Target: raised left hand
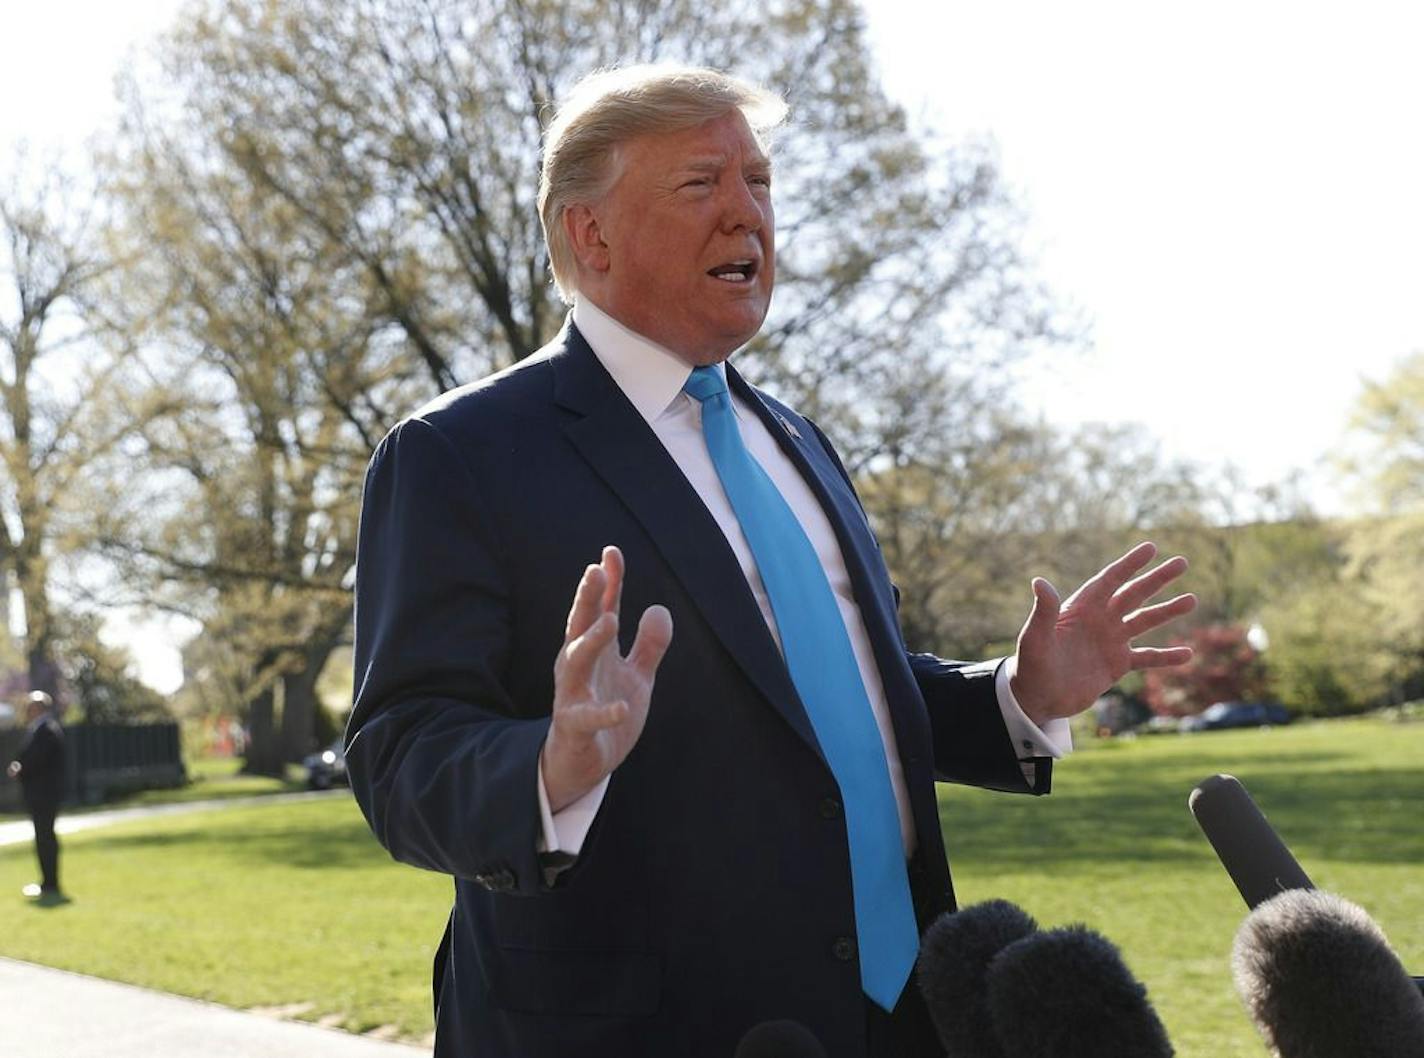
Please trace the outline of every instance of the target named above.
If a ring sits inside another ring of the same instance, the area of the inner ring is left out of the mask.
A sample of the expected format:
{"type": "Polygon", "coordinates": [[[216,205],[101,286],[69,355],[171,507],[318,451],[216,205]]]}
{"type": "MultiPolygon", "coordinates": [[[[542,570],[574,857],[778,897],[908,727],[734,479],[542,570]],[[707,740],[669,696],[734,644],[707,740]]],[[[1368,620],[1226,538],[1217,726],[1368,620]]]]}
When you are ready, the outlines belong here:
{"type": "Polygon", "coordinates": [[[1155,545],[1145,541],[1097,573],[1063,602],[1047,579],[1033,579],[1034,606],[1018,638],[1016,666],[1010,689],[1026,714],[1037,723],[1073,715],[1087,708],[1129,670],[1178,665],[1190,660],[1193,650],[1185,646],[1158,648],[1132,646],[1133,639],[1195,609],[1195,595],[1183,594],[1158,604],[1146,605],[1149,600],[1187,569],[1187,559],[1177,555],[1146,573],[1138,574],[1157,553],[1155,545]]]}

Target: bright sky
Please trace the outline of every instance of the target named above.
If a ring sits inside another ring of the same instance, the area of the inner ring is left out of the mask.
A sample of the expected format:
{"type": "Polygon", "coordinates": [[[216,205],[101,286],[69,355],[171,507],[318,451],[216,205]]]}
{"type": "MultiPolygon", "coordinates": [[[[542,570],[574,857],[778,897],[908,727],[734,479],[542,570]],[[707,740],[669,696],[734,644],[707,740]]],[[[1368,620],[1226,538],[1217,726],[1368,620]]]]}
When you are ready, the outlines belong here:
{"type": "MultiPolygon", "coordinates": [[[[1045,277],[1094,320],[1094,348],[1088,356],[1035,367],[1024,396],[1054,421],[1144,421],[1172,456],[1238,464],[1257,483],[1315,465],[1338,441],[1362,375],[1380,379],[1399,357],[1424,347],[1424,150],[1418,108],[1424,89],[1418,42],[1424,38],[1424,6],[1406,3],[1209,0],[1188,4],[1062,2],[870,0],[871,25],[887,90],[948,132],[991,131],[1001,146],[1004,174],[1021,192],[1045,277]]],[[[1320,474],[1312,497],[1325,509],[1339,508],[1328,478],[1320,474]]]]}
{"type": "MultiPolygon", "coordinates": [[[[1337,444],[1361,376],[1382,377],[1397,358],[1424,346],[1424,142],[1418,132],[1424,73],[1416,48],[1424,33],[1424,7],[1381,1],[1200,0],[1190,5],[1096,2],[868,0],[870,26],[887,90],[949,134],[991,132],[1001,147],[1004,173],[1029,211],[1029,240],[1048,282],[1093,320],[1094,347],[1086,355],[1035,366],[1023,385],[1024,400],[1056,422],[1140,420],[1160,439],[1165,454],[1214,464],[1231,460],[1259,483],[1315,466],[1337,444]]],[[[35,143],[77,145],[112,114],[111,83],[127,48],[167,25],[179,0],[50,0],[43,4],[5,3],[5,35],[13,44],[0,68],[0,145],[23,135],[35,143]]],[[[167,690],[177,683],[176,655],[165,628],[116,632],[138,649],[144,677],[167,690]]],[[[1326,509],[1339,508],[1329,481],[1320,475],[1312,495],[1326,509]]]]}

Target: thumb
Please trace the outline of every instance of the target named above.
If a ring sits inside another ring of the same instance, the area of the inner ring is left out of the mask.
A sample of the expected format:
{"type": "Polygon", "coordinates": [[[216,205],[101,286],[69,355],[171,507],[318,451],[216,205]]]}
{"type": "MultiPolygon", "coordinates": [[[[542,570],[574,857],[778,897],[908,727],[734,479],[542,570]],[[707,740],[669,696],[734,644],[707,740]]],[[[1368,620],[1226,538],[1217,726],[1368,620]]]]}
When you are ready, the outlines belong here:
{"type": "Polygon", "coordinates": [[[1059,594],[1052,584],[1045,578],[1035,577],[1031,583],[1034,599],[1032,609],[1024,626],[1022,639],[1039,639],[1047,636],[1051,633],[1060,611],[1061,601],[1059,594]]]}

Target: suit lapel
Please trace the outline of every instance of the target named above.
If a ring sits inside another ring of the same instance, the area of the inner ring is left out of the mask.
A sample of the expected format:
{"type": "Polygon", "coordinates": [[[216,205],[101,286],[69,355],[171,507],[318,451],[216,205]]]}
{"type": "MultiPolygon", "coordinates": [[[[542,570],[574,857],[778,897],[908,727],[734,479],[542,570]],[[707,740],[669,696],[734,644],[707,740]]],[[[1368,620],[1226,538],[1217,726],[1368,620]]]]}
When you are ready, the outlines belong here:
{"type": "Polygon", "coordinates": [[[732,657],[760,691],[815,752],[820,752],[812,727],[729,543],[702,501],[654,433],[621,392],[575,327],[568,325],[563,352],[552,357],[556,402],[579,415],[563,427],[572,444],[640,522],[693,602],[732,657]]]}
{"type": "Polygon", "coordinates": [[[813,432],[768,406],[767,401],[728,365],[729,387],[755,411],[811,488],[833,527],[879,670],[905,772],[919,771],[922,761],[915,747],[931,744],[926,710],[907,707],[922,700],[907,660],[892,590],[872,532],[861,506],[813,432]]]}

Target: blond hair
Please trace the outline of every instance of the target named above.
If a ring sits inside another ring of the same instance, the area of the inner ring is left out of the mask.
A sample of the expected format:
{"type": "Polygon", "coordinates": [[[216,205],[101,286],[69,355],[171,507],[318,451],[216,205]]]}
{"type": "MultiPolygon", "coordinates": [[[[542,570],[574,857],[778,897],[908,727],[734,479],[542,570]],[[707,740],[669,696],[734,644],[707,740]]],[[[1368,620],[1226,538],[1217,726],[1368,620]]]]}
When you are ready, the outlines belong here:
{"type": "Polygon", "coordinates": [[[563,300],[570,303],[577,292],[577,262],[563,227],[563,214],[571,205],[595,203],[613,186],[619,174],[618,147],[629,139],[642,134],[681,131],[739,109],[758,138],[783,121],[788,107],[777,94],[745,81],[707,68],[662,64],[652,64],[600,70],[574,85],[546,132],[538,204],[555,284],[563,300]]]}

